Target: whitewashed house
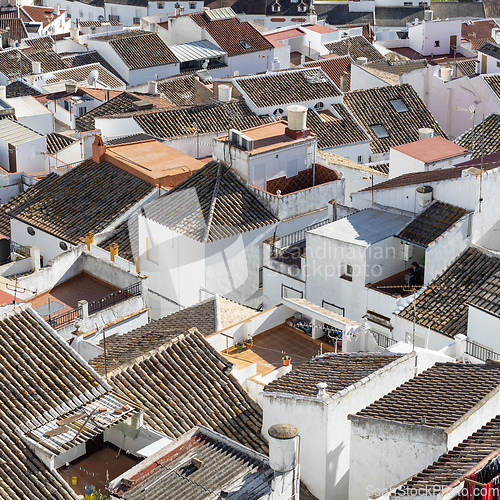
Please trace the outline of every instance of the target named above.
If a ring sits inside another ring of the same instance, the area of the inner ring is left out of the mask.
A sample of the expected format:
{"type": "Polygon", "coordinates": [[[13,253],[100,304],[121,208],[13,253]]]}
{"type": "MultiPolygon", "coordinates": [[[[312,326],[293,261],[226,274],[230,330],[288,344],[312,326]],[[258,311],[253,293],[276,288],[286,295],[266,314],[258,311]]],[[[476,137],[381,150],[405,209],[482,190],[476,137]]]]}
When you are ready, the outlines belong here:
{"type": "Polygon", "coordinates": [[[29,25],[39,24],[38,35],[43,36],[47,36],[64,33],[68,33],[71,25],[71,20],[67,15],[66,11],[61,8],[60,4],[54,3],[52,7],[48,7],[31,5],[25,5],[20,8],[24,17],[23,22],[31,24],[29,25]]]}

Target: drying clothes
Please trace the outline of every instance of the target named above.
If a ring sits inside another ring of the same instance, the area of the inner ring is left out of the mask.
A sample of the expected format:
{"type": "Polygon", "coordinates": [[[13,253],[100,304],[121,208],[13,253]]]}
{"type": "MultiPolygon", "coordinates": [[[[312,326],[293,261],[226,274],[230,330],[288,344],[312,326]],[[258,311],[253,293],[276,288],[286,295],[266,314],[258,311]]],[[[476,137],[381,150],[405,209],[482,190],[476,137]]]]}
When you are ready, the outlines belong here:
{"type": "Polygon", "coordinates": [[[461,495],[461,500],[475,500],[475,486],[477,486],[468,480],[476,481],[477,474],[472,474],[465,480],[464,487],[462,488],[461,495]]]}

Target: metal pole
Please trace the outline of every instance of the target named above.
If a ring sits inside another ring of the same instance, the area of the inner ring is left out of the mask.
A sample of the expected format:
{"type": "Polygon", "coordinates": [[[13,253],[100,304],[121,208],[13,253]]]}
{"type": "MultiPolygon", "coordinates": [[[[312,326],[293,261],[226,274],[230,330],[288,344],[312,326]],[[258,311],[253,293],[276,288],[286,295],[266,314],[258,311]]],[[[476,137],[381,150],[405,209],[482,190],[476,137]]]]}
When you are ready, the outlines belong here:
{"type": "Polygon", "coordinates": [[[103,341],[104,367],[105,378],[107,379],[107,362],[106,343],[105,330],[103,326],[103,341]]]}
{"type": "Polygon", "coordinates": [[[479,212],[481,212],[482,202],[482,185],[483,171],[484,143],[484,112],[483,115],[481,131],[481,164],[480,162],[481,170],[480,183],[479,204],[479,212]]]}

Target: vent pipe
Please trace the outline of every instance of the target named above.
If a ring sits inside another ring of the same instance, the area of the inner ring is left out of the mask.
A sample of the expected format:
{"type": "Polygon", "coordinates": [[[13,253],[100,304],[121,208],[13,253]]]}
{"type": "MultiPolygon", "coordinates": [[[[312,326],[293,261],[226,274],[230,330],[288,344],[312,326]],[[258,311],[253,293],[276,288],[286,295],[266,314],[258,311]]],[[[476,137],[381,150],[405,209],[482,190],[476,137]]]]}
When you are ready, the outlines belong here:
{"type": "Polygon", "coordinates": [[[42,72],[41,67],[41,63],[37,61],[32,61],[32,73],[36,75],[37,74],[41,74],[42,72]]]}
{"type": "Polygon", "coordinates": [[[158,93],[157,86],[157,81],[152,80],[154,81],[148,81],[148,94],[155,95],[158,93]]]}
{"type": "Polygon", "coordinates": [[[358,57],[356,61],[356,64],[360,66],[362,66],[368,62],[368,59],[365,57],[358,57]]]}
{"type": "Polygon", "coordinates": [[[429,22],[433,21],[433,11],[431,10],[425,10],[424,13],[424,21],[429,22]]]}
{"type": "Polygon", "coordinates": [[[416,189],[417,195],[417,203],[418,213],[427,208],[432,201],[433,197],[433,187],[426,185],[424,186],[420,186],[416,189]]]}
{"type": "Polygon", "coordinates": [[[57,5],[54,5],[53,9],[53,13],[55,16],[59,16],[60,14],[60,10],[59,5],[55,4],[57,5]]]}

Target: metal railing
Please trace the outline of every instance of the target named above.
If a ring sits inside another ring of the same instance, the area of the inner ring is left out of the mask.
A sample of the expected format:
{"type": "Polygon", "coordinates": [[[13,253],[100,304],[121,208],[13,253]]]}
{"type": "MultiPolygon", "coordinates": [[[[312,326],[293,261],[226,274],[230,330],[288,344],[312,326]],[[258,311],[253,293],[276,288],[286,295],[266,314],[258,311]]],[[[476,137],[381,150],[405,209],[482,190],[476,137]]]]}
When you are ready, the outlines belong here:
{"type": "Polygon", "coordinates": [[[118,15],[110,15],[112,14],[108,15],[108,20],[111,21],[118,21],[120,20],[120,16],[118,15]]]}
{"type": "Polygon", "coordinates": [[[30,248],[22,245],[12,241],[10,243],[10,249],[11,253],[16,253],[24,257],[30,257],[30,248]]]}
{"type": "Polygon", "coordinates": [[[138,17],[134,17],[133,20],[133,24],[138,25],[140,24],[140,19],[142,19],[138,17]]]}
{"type": "Polygon", "coordinates": [[[346,317],[345,312],[345,308],[340,306],[338,306],[333,303],[327,302],[326,300],[322,300],[322,305],[321,307],[341,315],[341,316],[346,317]]]}
{"type": "Polygon", "coordinates": [[[500,355],[492,350],[482,346],[468,339],[466,341],[466,348],[465,352],[469,355],[483,361],[487,361],[489,359],[495,360],[496,359],[500,359],[500,355]]]}
{"type": "Polygon", "coordinates": [[[383,348],[387,348],[396,343],[397,343],[397,341],[379,332],[372,330],[370,330],[375,340],[379,346],[383,348]]]}
{"type": "Polygon", "coordinates": [[[77,308],[60,314],[53,314],[45,316],[44,317],[49,324],[55,329],[58,329],[63,327],[74,322],[78,318],[82,318],[82,311],[81,306],[77,308]]]}
{"type": "Polygon", "coordinates": [[[135,296],[141,295],[141,281],[123,289],[114,292],[102,298],[89,303],[88,306],[88,311],[89,315],[94,314],[102,310],[135,296]]]}
{"type": "Polygon", "coordinates": [[[308,231],[324,225],[332,221],[328,220],[330,219],[325,219],[302,229],[286,235],[280,238],[281,244],[281,249],[283,249],[300,242],[306,239],[305,233],[308,231]]]}

